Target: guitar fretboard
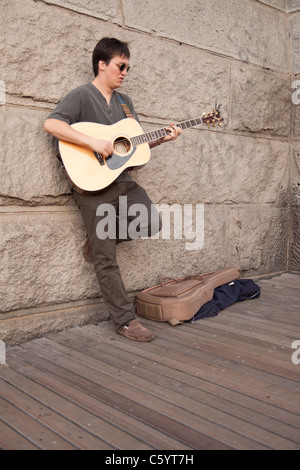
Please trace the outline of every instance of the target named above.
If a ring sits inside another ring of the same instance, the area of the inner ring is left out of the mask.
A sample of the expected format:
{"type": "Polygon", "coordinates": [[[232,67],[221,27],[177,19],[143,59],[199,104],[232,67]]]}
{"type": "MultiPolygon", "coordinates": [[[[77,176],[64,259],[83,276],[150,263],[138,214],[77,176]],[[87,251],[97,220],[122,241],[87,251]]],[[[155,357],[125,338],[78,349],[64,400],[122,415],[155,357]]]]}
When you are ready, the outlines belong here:
{"type": "MultiPolygon", "coordinates": [[[[137,145],[145,143],[158,139],[165,137],[168,133],[168,131],[164,128],[156,130],[133,137],[130,139],[133,145],[137,145]]],[[[190,128],[203,123],[203,122],[202,118],[197,118],[178,123],[177,122],[176,126],[183,130],[190,128]]]]}

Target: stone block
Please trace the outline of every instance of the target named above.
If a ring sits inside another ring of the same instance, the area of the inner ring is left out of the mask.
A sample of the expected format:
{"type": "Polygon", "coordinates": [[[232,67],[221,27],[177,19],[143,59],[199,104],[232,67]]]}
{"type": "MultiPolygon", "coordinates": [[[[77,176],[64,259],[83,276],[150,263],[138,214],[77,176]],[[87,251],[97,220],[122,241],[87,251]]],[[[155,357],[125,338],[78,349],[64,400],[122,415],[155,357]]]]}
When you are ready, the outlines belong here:
{"type": "Polygon", "coordinates": [[[54,139],[50,138],[43,130],[43,123],[48,113],[42,111],[16,107],[1,106],[0,110],[1,142],[1,166],[0,181],[2,200],[1,204],[6,203],[7,199],[12,198],[19,201],[35,202],[41,204],[55,200],[55,204],[65,203],[67,199],[59,197],[70,193],[70,187],[65,178],[61,165],[56,157],[57,153],[57,147],[54,143],[54,139]]]}
{"type": "Polygon", "coordinates": [[[293,114],[292,131],[294,140],[300,141],[300,75],[294,77],[294,79],[292,83],[292,92],[293,114]]]}
{"type": "Polygon", "coordinates": [[[71,89],[93,79],[92,62],[92,52],[97,42],[103,36],[117,34],[121,39],[124,33],[120,33],[118,27],[104,21],[99,24],[99,19],[86,15],[75,14],[74,11],[30,0],[1,0],[1,41],[0,45],[1,65],[1,80],[6,83],[7,101],[12,103],[29,100],[35,105],[42,103],[56,103],[71,89]]]}
{"type": "Polygon", "coordinates": [[[292,71],[293,74],[300,74],[300,4],[299,6],[299,11],[289,16],[289,25],[290,33],[291,49],[292,71]]]}
{"type": "Polygon", "coordinates": [[[40,337],[48,333],[64,330],[73,327],[80,327],[86,324],[95,323],[107,320],[108,316],[101,301],[90,301],[86,300],[83,302],[64,303],[59,305],[51,305],[10,312],[10,314],[0,314],[0,321],[1,338],[9,345],[13,345],[23,343],[37,337],[40,337]]]}
{"type": "Polygon", "coordinates": [[[288,137],[290,130],[290,115],[292,107],[290,78],[288,76],[265,70],[260,70],[251,66],[237,64],[233,66],[232,75],[232,128],[235,130],[266,134],[277,136],[288,137]]]}
{"type": "Polygon", "coordinates": [[[250,276],[266,273],[285,271],[287,268],[286,250],[288,237],[288,209],[261,207],[242,207],[240,208],[232,209],[230,213],[229,231],[230,257],[233,265],[240,265],[247,275],[250,276]]]}
{"type": "Polygon", "coordinates": [[[266,67],[278,69],[284,71],[288,68],[288,50],[287,46],[288,38],[285,15],[280,10],[270,9],[267,5],[247,0],[233,0],[229,2],[222,0],[217,0],[213,2],[201,2],[194,0],[187,2],[168,0],[162,5],[159,0],[153,0],[149,2],[138,0],[124,0],[124,10],[126,26],[160,37],[171,39],[203,49],[209,50],[224,55],[266,67]]]}
{"type": "Polygon", "coordinates": [[[171,42],[165,42],[149,37],[134,37],[131,46],[131,62],[133,67],[122,88],[132,99],[139,114],[149,119],[158,118],[165,120],[164,124],[176,121],[181,121],[198,117],[204,112],[211,112],[214,108],[216,99],[221,104],[223,110],[228,108],[229,88],[229,73],[228,62],[224,58],[216,57],[197,49],[191,48],[171,42]]]}
{"type": "Polygon", "coordinates": [[[293,155],[292,163],[291,168],[291,203],[294,205],[299,205],[300,203],[300,142],[294,142],[293,155]]]}
{"type": "Polygon", "coordinates": [[[206,204],[287,204],[288,199],[289,157],[289,146],[288,142],[231,135],[219,130],[185,130],[176,142],[162,145],[152,151],[152,156],[149,163],[141,169],[133,171],[133,177],[149,191],[150,196],[155,203],[164,202],[170,204],[177,203],[184,204],[201,202],[206,204]]]}
{"type": "Polygon", "coordinates": [[[1,236],[0,259],[1,272],[0,285],[0,312],[5,312],[23,308],[29,308],[41,305],[79,300],[99,296],[99,289],[93,266],[84,260],[82,253],[82,249],[85,239],[83,224],[79,211],[71,211],[63,210],[59,212],[51,211],[45,208],[43,212],[34,210],[24,213],[16,209],[15,212],[0,212],[0,232],[1,236]]]}
{"type": "Polygon", "coordinates": [[[291,229],[290,242],[289,265],[289,269],[293,271],[300,271],[300,204],[291,208],[291,229]]]}

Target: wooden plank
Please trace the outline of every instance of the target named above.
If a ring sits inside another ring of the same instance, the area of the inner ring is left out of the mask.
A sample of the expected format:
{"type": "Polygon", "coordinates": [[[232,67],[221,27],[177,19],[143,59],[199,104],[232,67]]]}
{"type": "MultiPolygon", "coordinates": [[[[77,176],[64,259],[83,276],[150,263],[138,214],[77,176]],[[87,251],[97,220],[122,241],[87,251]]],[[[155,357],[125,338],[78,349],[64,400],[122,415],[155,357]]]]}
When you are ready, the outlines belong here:
{"type": "Polygon", "coordinates": [[[159,381],[168,376],[171,380],[171,385],[176,389],[180,389],[184,394],[187,384],[208,391],[218,398],[217,403],[223,397],[235,402],[264,413],[275,418],[282,415],[282,420],[299,427],[299,416],[277,407],[269,403],[237,391],[213,382],[201,379],[195,370],[190,371],[185,368],[184,363],[181,371],[177,362],[168,366],[150,358],[146,354],[140,355],[141,349],[137,347],[132,351],[127,350],[125,355],[124,351],[119,349],[108,342],[99,341],[99,332],[100,327],[84,327],[84,336],[81,328],[77,328],[51,336],[55,341],[60,342],[66,346],[71,347],[118,366],[125,370],[129,370],[134,373],[143,374],[148,374],[156,382],[156,374],[159,374],[159,381]]]}
{"type": "Polygon", "coordinates": [[[17,432],[0,419],[0,450],[7,450],[11,451],[16,450],[39,450],[39,447],[31,443],[28,439],[17,432]]]}
{"type": "MultiPolygon", "coordinates": [[[[233,323],[239,326],[240,325],[251,328],[256,327],[254,328],[261,329],[267,335],[275,333],[274,337],[278,335],[276,334],[282,335],[283,331],[283,320],[277,321],[274,314],[271,321],[265,318],[265,311],[266,307],[265,303],[259,312],[264,314],[260,317],[252,315],[259,310],[257,309],[251,311],[251,315],[249,314],[246,315],[245,312],[237,309],[234,312],[233,309],[224,310],[218,315],[218,320],[227,322],[231,324],[233,323]]],[[[294,334],[300,333],[300,328],[299,323],[296,325],[289,325],[288,321],[284,321],[284,333],[285,337],[293,337],[294,334]]],[[[278,306],[278,310],[279,309],[283,308],[278,306]]]]}
{"type": "Polygon", "coordinates": [[[272,328],[271,321],[269,324],[259,324],[256,318],[255,320],[246,317],[241,318],[236,315],[234,317],[229,315],[228,311],[221,314],[214,320],[210,319],[199,320],[202,322],[207,322],[214,325],[218,328],[222,327],[224,331],[233,332],[238,334],[242,337],[248,338],[251,340],[257,340],[266,341],[275,345],[279,345],[285,347],[290,347],[295,334],[297,333],[296,329],[288,331],[282,328],[277,328],[277,332],[273,326],[272,328]]]}
{"type": "Polygon", "coordinates": [[[283,335],[279,332],[275,333],[267,329],[267,327],[263,328],[258,326],[254,323],[247,323],[243,321],[230,321],[226,318],[224,313],[224,316],[219,315],[216,320],[208,319],[200,320],[202,324],[206,323],[212,326],[217,330],[221,330],[226,334],[225,332],[232,333],[239,335],[240,339],[244,339],[254,343],[258,340],[264,342],[264,341],[274,345],[285,347],[290,347],[294,337],[294,334],[288,335],[283,335]]]}
{"type": "Polygon", "coordinates": [[[248,354],[252,357],[259,357],[267,355],[269,360],[274,364],[287,366],[292,361],[287,361],[287,355],[286,348],[279,345],[275,345],[270,342],[262,340],[252,340],[246,337],[236,333],[227,331],[222,328],[218,328],[218,323],[216,322],[205,320],[207,321],[199,321],[192,324],[192,328],[187,329],[185,325],[178,328],[180,333],[185,332],[194,333],[197,337],[197,343],[194,337],[193,345],[197,346],[199,342],[218,346],[237,353],[248,354]]]}
{"type": "MultiPolygon", "coordinates": [[[[93,415],[85,413],[81,408],[75,406],[71,403],[57,395],[50,392],[37,384],[32,382],[22,375],[7,369],[5,375],[6,382],[1,384],[1,392],[2,398],[21,409],[34,419],[62,437],[75,445],[77,449],[84,450],[108,450],[113,448],[97,436],[101,434],[102,428],[107,424],[100,420],[93,415]],[[22,389],[16,389],[17,384],[22,389]],[[14,384],[16,386],[11,385],[8,380],[14,384]]],[[[132,445],[137,443],[137,439],[133,439],[132,445]]],[[[107,429],[107,433],[113,430],[107,429]]],[[[112,428],[110,425],[106,427],[112,428]]]]}
{"type": "Polygon", "coordinates": [[[153,362],[136,356],[127,352],[126,356],[121,357],[113,346],[97,341],[97,336],[86,328],[84,332],[84,338],[82,338],[82,331],[78,329],[74,329],[62,334],[51,335],[52,339],[68,347],[72,347],[80,352],[122,369],[122,371],[127,371],[144,378],[149,381],[174,391],[179,391],[182,395],[183,401],[187,397],[198,400],[204,403],[243,419],[251,423],[272,431],[280,426],[280,435],[293,440],[299,431],[299,427],[300,423],[299,418],[295,420],[295,415],[290,413],[286,414],[282,413],[280,422],[278,408],[271,407],[273,416],[269,417],[266,410],[270,405],[260,406],[257,412],[256,410],[257,403],[252,400],[250,404],[245,395],[239,397],[239,403],[234,399],[232,399],[232,394],[237,392],[231,390],[225,397],[222,396],[227,389],[220,390],[220,386],[216,391],[216,386],[206,388],[199,384],[199,379],[158,364],[153,366],[153,362]]]}
{"type": "MultiPolygon", "coordinates": [[[[299,401],[292,401],[285,396],[285,389],[281,387],[274,387],[262,380],[251,377],[246,374],[236,373],[233,369],[229,375],[227,371],[224,367],[214,364],[211,360],[206,362],[199,359],[192,358],[181,348],[174,349],[158,346],[156,340],[148,347],[141,347],[133,342],[117,341],[113,333],[108,336],[105,330],[110,330],[111,326],[107,324],[97,326],[89,325],[89,328],[97,329],[99,341],[109,342],[113,339],[115,347],[121,350],[120,354],[126,354],[130,351],[142,357],[146,357],[154,362],[158,362],[174,369],[184,371],[203,379],[219,385],[222,385],[250,396],[266,401],[298,415],[299,411],[299,401]]],[[[165,329],[166,325],[157,324],[157,328],[165,329]]]]}
{"type": "Polygon", "coordinates": [[[205,337],[210,336],[214,336],[222,341],[232,342],[236,341],[245,345],[248,350],[259,350],[259,348],[266,350],[271,352],[276,351],[277,357],[286,360],[287,356],[287,348],[290,352],[290,343],[288,346],[279,344],[275,344],[274,342],[264,339],[255,338],[254,336],[250,337],[246,335],[241,332],[236,332],[233,327],[230,331],[226,328],[226,324],[222,323],[222,324],[215,319],[205,319],[194,323],[193,325],[197,330],[197,334],[202,335],[205,337]]]}
{"type": "MultiPolygon", "coordinates": [[[[33,380],[38,382],[45,386],[48,390],[59,394],[68,400],[77,404],[83,408],[105,419],[121,429],[131,436],[133,432],[143,443],[148,443],[149,447],[157,449],[176,449],[187,450],[192,448],[185,445],[181,442],[171,438],[147,425],[136,420],[126,413],[113,408],[73,386],[66,383],[48,372],[32,366],[15,357],[10,357],[10,366],[15,370],[25,374],[33,380]]],[[[115,448],[121,448],[122,443],[120,440],[115,448]]]]}
{"type": "Polygon", "coordinates": [[[214,317],[176,328],[142,319],[142,323],[156,331],[156,339],[150,343],[142,344],[129,341],[115,333],[110,322],[87,326],[51,335],[14,348],[8,348],[7,357],[8,367],[0,367],[1,386],[0,448],[76,448],[93,449],[103,445],[107,449],[239,449],[300,449],[300,433],[299,366],[292,364],[292,340],[300,338],[300,276],[285,274],[277,278],[256,282],[263,288],[260,299],[235,304],[214,317]]]}
{"type": "Polygon", "coordinates": [[[50,430],[45,426],[35,419],[32,418],[19,408],[3,399],[0,398],[1,419],[6,425],[11,427],[16,432],[26,438],[41,450],[75,450],[77,447],[50,430]]]}
{"type": "Polygon", "coordinates": [[[211,345],[200,342],[197,337],[197,331],[193,330],[188,332],[184,336],[184,331],[178,329],[169,333],[169,337],[166,341],[165,335],[161,335],[156,343],[163,346],[167,343],[175,349],[180,345],[184,347],[187,354],[194,358],[198,358],[202,360],[212,361],[216,364],[222,365],[235,370],[255,377],[262,378],[276,384],[281,385],[288,389],[299,391],[300,387],[299,374],[297,374],[291,360],[291,351],[286,357],[285,363],[279,365],[268,359],[267,350],[265,355],[258,358],[254,358],[246,351],[232,351],[222,347],[222,339],[219,345],[211,345]]]}
{"type": "Polygon", "coordinates": [[[217,350],[220,349],[229,353],[234,353],[238,358],[246,354],[249,358],[261,360],[264,359],[269,363],[274,365],[292,369],[290,360],[287,360],[287,355],[286,350],[281,347],[262,341],[258,345],[248,341],[244,341],[244,338],[239,335],[227,334],[217,334],[214,329],[206,325],[203,328],[203,323],[199,324],[194,323],[191,327],[188,325],[184,325],[179,327],[174,330],[174,333],[190,341],[190,344],[197,348],[200,347],[206,348],[206,346],[214,348],[217,350]]]}
{"type": "MultiPolygon", "coordinates": [[[[165,389],[158,384],[155,384],[129,373],[125,373],[118,368],[112,367],[99,361],[94,358],[76,352],[61,345],[55,345],[50,341],[44,338],[39,341],[42,346],[42,354],[45,354],[47,358],[51,357],[55,361],[55,354],[60,353],[60,361],[66,367],[72,357],[74,371],[74,366],[78,372],[88,378],[93,377],[93,381],[96,381],[95,371],[101,372],[101,383],[106,385],[114,391],[127,389],[126,397],[135,396],[137,400],[141,400],[141,395],[139,390],[151,400],[152,406],[156,405],[160,412],[165,408],[175,405],[177,409],[183,408],[185,412],[184,417],[186,421],[189,413],[193,414],[193,421],[198,421],[199,418],[207,420],[206,427],[209,427],[211,422],[232,431],[239,433],[241,436],[246,435],[251,439],[267,447],[287,448],[294,449],[297,444],[271,431],[252,425],[249,421],[245,421],[231,414],[207,405],[195,396],[191,399],[186,396],[182,401],[182,395],[169,389],[167,395],[165,389]],[[165,400],[163,404],[157,397],[165,400]],[[127,383],[131,384],[128,389],[127,383]],[[78,360],[78,364],[74,363],[78,360]],[[143,391],[147,390],[147,394],[143,391]]],[[[39,350],[36,346],[34,350],[36,354],[40,354],[39,350]]],[[[191,420],[188,425],[192,425],[191,420]]]]}
{"type": "MultiPolygon", "coordinates": [[[[96,377],[95,371],[90,372],[87,368],[82,368],[78,372],[75,361],[65,363],[64,358],[59,355],[54,355],[53,362],[49,360],[49,350],[45,351],[43,348],[35,348],[32,341],[30,348],[33,352],[19,348],[14,348],[13,354],[18,356],[32,364],[59,377],[67,383],[72,385],[108,404],[110,406],[126,412],[130,412],[131,416],[149,424],[170,436],[194,448],[213,449],[226,449],[229,447],[216,439],[208,437],[197,429],[189,427],[189,423],[195,421],[193,416],[178,412],[177,407],[171,407],[170,413],[158,402],[158,408],[161,408],[161,412],[153,407],[153,401],[146,393],[142,394],[142,398],[141,403],[137,401],[135,393],[131,389],[130,385],[125,387],[118,386],[111,388],[102,375],[96,377]],[[129,397],[124,394],[124,388],[128,389],[133,393],[129,393],[129,397]],[[40,353],[47,357],[39,357],[37,350],[38,349],[40,353]],[[87,378],[86,372],[89,372],[90,379],[87,378]],[[97,380],[95,383],[95,376],[97,380]]],[[[218,432],[218,426],[214,427],[218,432]]],[[[224,437],[229,434],[226,432],[224,437]]]]}
{"type": "Polygon", "coordinates": [[[236,435],[230,431],[221,429],[213,423],[208,423],[201,418],[196,420],[193,413],[189,413],[171,404],[162,401],[144,391],[138,394],[136,389],[126,383],[111,379],[102,373],[98,375],[96,370],[77,364],[76,360],[71,361],[60,354],[52,353],[50,349],[38,346],[36,342],[32,342],[25,345],[27,349],[14,348],[13,354],[57,376],[66,382],[103,401],[113,407],[126,412],[130,411],[131,415],[140,420],[194,448],[211,449],[228,449],[226,442],[231,437],[234,441],[238,438],[242,445],[246,447],[251,444],[259,448],[265,447],[252,442],[248,439],[236,435]],[[203,430],[208,427],[224,440],[225,442],[202,432],[200,428],[204,422],[203,430]]]}
{"type": "MultiPolygon", "coordinates": [[[[281,371],[283,377],[291,378],[293,380],[300,381],[299,375],[295,373],[290,357],[287,353],[286,348],[276,347],[278,353],[274,359],[270,352],[274,352],[274,346],[269,343],[262,342],[258,345],[253,346],[251,343],[245,343],[242,336],[228,339],[228,335],[215,335],[214,339],[208,337],[205,329],[203,332],[202,324],[195,324],[184,325],[174,328],[168,330],[168,334],[171,340],[177,341],[181,340],[183,344],[189,344],[196,349],[202,348],[204,352],[210,352],[213,350],[224,358],[228,357],[232,360],[238,356],[246,355],[248,359],[257,361],[256,367],[259,368],[259,362],[266,362],[269,366],[281,367],[282,371],[278,370],[279,376],[281,371]]],[[[156,328],[154,324],[151,329],[156,328]]]]}

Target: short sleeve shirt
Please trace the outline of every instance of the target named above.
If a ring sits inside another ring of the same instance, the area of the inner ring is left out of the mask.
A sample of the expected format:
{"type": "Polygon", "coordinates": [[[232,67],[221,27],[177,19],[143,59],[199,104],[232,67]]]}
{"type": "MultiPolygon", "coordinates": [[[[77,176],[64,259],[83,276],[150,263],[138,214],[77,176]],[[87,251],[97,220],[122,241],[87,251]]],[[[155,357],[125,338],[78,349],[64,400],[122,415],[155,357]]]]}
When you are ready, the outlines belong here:
{"type": "MultiPolygon", "coordinates": [[[[101,92],[92,83],[88,83],[78,87],[68,93],[51,113],[48,117],[50,119],[58,119],[71,125],[77,122],[94,122],[106,125],[111,125],[125,118],[124,112],[117,96],[117,92],[114,91],[109,105],[101,92]]],[[[131,100],[126,94],[120,94],[130,109],[135,119],[139,122],[131,100]]],[[[126,181],[131,180],[126,170],[118,177],[117,181],[126,181]]]]}

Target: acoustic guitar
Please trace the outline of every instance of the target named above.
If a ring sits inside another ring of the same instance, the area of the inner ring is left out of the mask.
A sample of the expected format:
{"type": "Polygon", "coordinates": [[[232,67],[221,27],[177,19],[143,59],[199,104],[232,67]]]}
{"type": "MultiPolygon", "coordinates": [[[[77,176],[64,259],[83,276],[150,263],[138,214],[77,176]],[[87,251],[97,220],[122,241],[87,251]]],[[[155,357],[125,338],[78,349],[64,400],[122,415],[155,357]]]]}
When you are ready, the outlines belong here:
{"type": "MultiPolygon", "coordinates": [[[[167,135],[168,131],[165,128],[145,133],[144,133],[139,123],[135,119],[125,118],[123,120],[111,125],[104,125],[96,123],[86,122],[80,122],[72,124],[73,128],[94,138],[111,141],[114,148],[114,153],[105,159],[101,154],[77,145],[60,140],[59,143],[59,149],[62,161],[68,176],[75,185],[82,190],[90,192],[98,191],[105,188],[115,181],[120,174],[127,168],[145,165],[150,160],[150,148],[148,143],[153,140],[161,138],[167,135]]],[[[199,118],[189,120],[176,124],[179,128],[183,130],[202,124],[217,126],[223,121],[218,108],[216,108],[212,113],[204,114],[199,118]]]]}

